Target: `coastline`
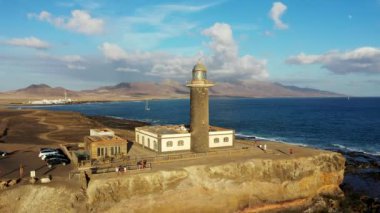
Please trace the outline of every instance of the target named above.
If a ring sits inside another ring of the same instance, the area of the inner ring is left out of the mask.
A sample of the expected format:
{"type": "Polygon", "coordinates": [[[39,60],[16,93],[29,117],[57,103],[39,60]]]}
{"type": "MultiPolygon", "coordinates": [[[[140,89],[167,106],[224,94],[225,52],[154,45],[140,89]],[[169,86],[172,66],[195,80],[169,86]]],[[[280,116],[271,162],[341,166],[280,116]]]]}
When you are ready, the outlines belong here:
{"type": "MultiPolygon", "coordinates": [[[[378,176],[379,172],[374,168],[379,168],[380,164],[380,159],[378,158],[369,157],[364,153],[349,152],[345,153],[340,150],[331,150],[329,151],[339,152],[345,156],[347,160],[346,163],[345,174],[345,178],[341,187],[346,195],[347,202],[356,201],[359,199],[360,202],[368,201],[378,202],[379,198],[376,194],[372,194],[362,190],[364,188],[358,188],[354,186],[362,186],[363,183],[375,184],[366,188],[368,190],[372,190],[377,187],[380,183],[380,177],[378,176]],[[368,180],[373,180],[372,182],[368,182],[368,180]],[[364,162],[363,159],[368,159],[364,162]]],[[[115,118],[104,116],[86,116],[78,113],[70,112],[60,112],[45,110],[40,110],[30,109],[25,111],[38,112],[47,112],[52,115],[59,114],[63,114],[79,116],[79,115],[87,118],[95,123],[100,123],[104,126],[109,126],[113,128],[122,129],[126,129],[133,130],[136,125],[149,125],[149,123],[129,119],[125,119],[115,118]]],[[[258,139],[263,143],[270,141],[276,143],[282,143],[286,144],[286,142],[281,142],[268,140],[258,139]]],[[[21,112],[26,110],[22,110],[9,109],[6,111],[21,112]]],[[[247,140],[251,142],[253,138],[247,140]]],[[[296,144],[292,144],[293,146],[296,144]]]]}
{"type": "MultiPolygon", "coordinates": [[[[351,199],[359,197],[368,197],[368,199],[380,200],[380,176],[378,175],[380,172],[380,156],[374,155],[369,153],[339,149],[324,149],[304,144],[291,143],[262,138],[254,138],[254,136],[249,136],[237,135],[236,139],[251,142],[258,142],[263,143],[268,142],[281,143],[289,145],[311,148],[341,153],[346,159],[345,177],[341,186],[341,187],[345,194],[349,195],[347,199],[351,199]],[[359,189],[358,186],[362,186],[359,189]]],[[[97,121],[102,123],[103,118],[104,120],[104,124],[109,124],[113,122],[117,124],[124,121],[128,124],[131,123],[135,123],[141,125],[153,125],[149,123],[136,120],[118,118],[114,118],[107,116],[86,116],[92,119],[95,117],[97,121]]]]}
{"type": "MultiPolygon", "coordinates": [[[[177,97],[165,97],[149,96],[144,97],[129,98],[121,99],[85,99],[75,100],[71,103],[63,104],[30,104],[24,103],[29,100],[24,98],[16,99],[2,99],[0,96],[0,107],[5,106],[44,106],[67,105],[71,105],[91,103],[101,103],[124,102],[152,100],[182,100],[189,99],[189,96],[177,97]]],[[[245,96],[228,96],[210,95],[210,98],[215,99],[337,99],[335,98],[341,99],[341,98],[345,99],[347,96],[341,95],[343,96],[279,96],[267,97],[259,96],[255,97],[245,96]]],[[[355,96],[349,98],[380,98],[380,97],[363,97],[355,96]]],[[[32,99],[35,100],[40,100],[38,99],[32,99]]]]}

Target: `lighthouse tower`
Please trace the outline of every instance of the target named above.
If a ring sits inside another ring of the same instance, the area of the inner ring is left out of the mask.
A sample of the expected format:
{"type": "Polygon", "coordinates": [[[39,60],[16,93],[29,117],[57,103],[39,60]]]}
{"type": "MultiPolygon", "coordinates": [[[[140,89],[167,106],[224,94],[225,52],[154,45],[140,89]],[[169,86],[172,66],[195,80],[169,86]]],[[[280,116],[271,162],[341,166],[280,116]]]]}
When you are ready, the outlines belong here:
{"type": "Polygon", "coordinates": [[[194,67],[192,71],[192,81],[186,86],[190,88],[190,103],[191,107],[190,112],[190,122],[191,144],[191,150],[194,152],[207,152],[209,148],[209,105],[208,88],[215,85],[207,80],[207,69],[202,63],[198,62],[194,67]]]}

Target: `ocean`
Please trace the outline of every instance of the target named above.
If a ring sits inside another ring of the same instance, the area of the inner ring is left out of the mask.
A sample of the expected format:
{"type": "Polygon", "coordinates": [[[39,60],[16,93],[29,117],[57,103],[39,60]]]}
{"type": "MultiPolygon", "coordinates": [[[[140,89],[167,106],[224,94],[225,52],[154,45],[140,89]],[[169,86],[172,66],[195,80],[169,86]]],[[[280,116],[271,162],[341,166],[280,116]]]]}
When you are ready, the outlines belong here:
{"type": "MultiPolygon", "coordinates": [[[[358,151],[374,155],[380,155],[380,98],[343,98],[261,98],[257,99],[247,98],[210,98],[210,124],[235,129],[237,135],[241,137],[254,137],[273,140],[325,149],[338,149],[348,151],[358,151]]],[[[145,101],[90,103],[67,105],[33,106],[33,108],[79,112],[88,115],[110,116],[118,118],[132,119],[149,122],[155,125],[166,124],[189,124],[189,108],[190,100],[186,99],[179,100],[149,100],[150,111],[145,110],[145,101]]]]}

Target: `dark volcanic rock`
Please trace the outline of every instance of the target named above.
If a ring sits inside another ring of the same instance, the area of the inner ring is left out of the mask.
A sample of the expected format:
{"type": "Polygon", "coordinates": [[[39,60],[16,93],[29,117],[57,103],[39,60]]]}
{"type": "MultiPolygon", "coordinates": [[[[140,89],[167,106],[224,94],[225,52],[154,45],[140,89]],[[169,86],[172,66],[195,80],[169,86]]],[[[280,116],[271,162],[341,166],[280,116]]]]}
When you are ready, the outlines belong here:
{"type": "Polygon", "coordinates": [[[150,125],[149,123],[140,121],[123,119],[116,118],[103,116],[88,116],[89,118],[98,122],[106,126],[111,128],[124,129],[131,130],[135,130],[136,127],[147,126],[145,125],[150,125]]]}
{"type": "Polygon", "coordinates": [[[332,150],[338,152],[344,155],[346,159],[344,180],[340,187],[343,191],[346,197],[343,203],[343,208],[355,212],[380,212],[380,156],[371,155],[366,153],[360,152],[356,152],[340,150],[332,150]]]}

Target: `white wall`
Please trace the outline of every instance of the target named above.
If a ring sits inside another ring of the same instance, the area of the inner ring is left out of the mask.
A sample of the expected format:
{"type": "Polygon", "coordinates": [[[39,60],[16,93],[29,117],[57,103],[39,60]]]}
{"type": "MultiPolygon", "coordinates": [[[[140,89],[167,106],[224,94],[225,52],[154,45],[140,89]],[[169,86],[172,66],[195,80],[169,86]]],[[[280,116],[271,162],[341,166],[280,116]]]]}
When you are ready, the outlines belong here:
{"type": "Polygon", "coordinates": [[[135,141],[144,146],[144,148],[148,148],[155,151],[158,151],[158,138],[153,136],[153,134],[145,134],[145,132],[141,131],[136,131],[135,137],[135,141]],[[155,149],[154,144],[155,140],[157,142],[157,146],[155,149]],[[144,141],[142,140],[144,137],[144,141]],[[147,141],[149,140],[150,142],[147,141]]]}
{"type": "MultiPolygon", "coordinates": [[[[171,137],[173,138],[166,137],[161,139],[161,151],[164,152],[177,151],[181,151],[190,150],[191,146],[190,141],[191,141],[190,134],[186,134],[186,136],[176,137],[171,137]],[[167,143],[168,141],[172,141],[173,142],[173,146],[171,147],[167,147],[167,143]],[[182,146],[178,146],[178,141],[179,141],[182,140],[184,141],[184,145],[182,146]]],[[[178,135],[173,135],[176,136],[178,135]]]]}
{"type": "Polygon", "coordinates": [[[233,131],[216,131],[214,132],[210,132],[209,135],[209,146],[210,148],[223,147],[228,147],[233,146],[233,143],[234,135],[233,131]],[[219,138],[219,142],[217,143],[214,142],[215,137],[216,138],[219,138]],[[224,138],[226,137],[228,138],[228,142],[224,142],[224,138]]]}
{"type": "MultiPolygon", "coordinates": [[[[156,134],[142,130],[138,130],[136,127],[136,142],[137,142],[145,147],[155,151],[159,151],[158,146],[155,150],[154,145],[155,140],[160,147],[161,145],[161,152],[184,151],[191,150],[191,137],[190,133],[186,134],[173,134],[161,135],[161,144],[158,143],[158,137],[156,134]],[[173,142],[173,146],[167,148],[167,144],[168,140],[173,142]],[[185,144],[182,146],[178,146],[178,141],[183,140],[185,144]],[[144,144],[142,144],[142,137],[144,137],[144,144]],[[148,144],[148,139],[150,140],[150,144],[148,144]]],[[[209,133],[209,148],[225,147],[229,147],[233,146],[234,134],[233,130],[227,130],[222,131],[214,131],[209,133]],[[219,143],[214,143],[214,138],[219,138],[219,143]],[[228,142],[224,142],[224,137],[228,137],[228,142]]]]}
{"type": "Polygon", "coordinates": [[[99,131],[96,129],[90,129],[90,136],[113,136],[115,135],[114,131],[110,130],[106,131],[99,131]]]}

